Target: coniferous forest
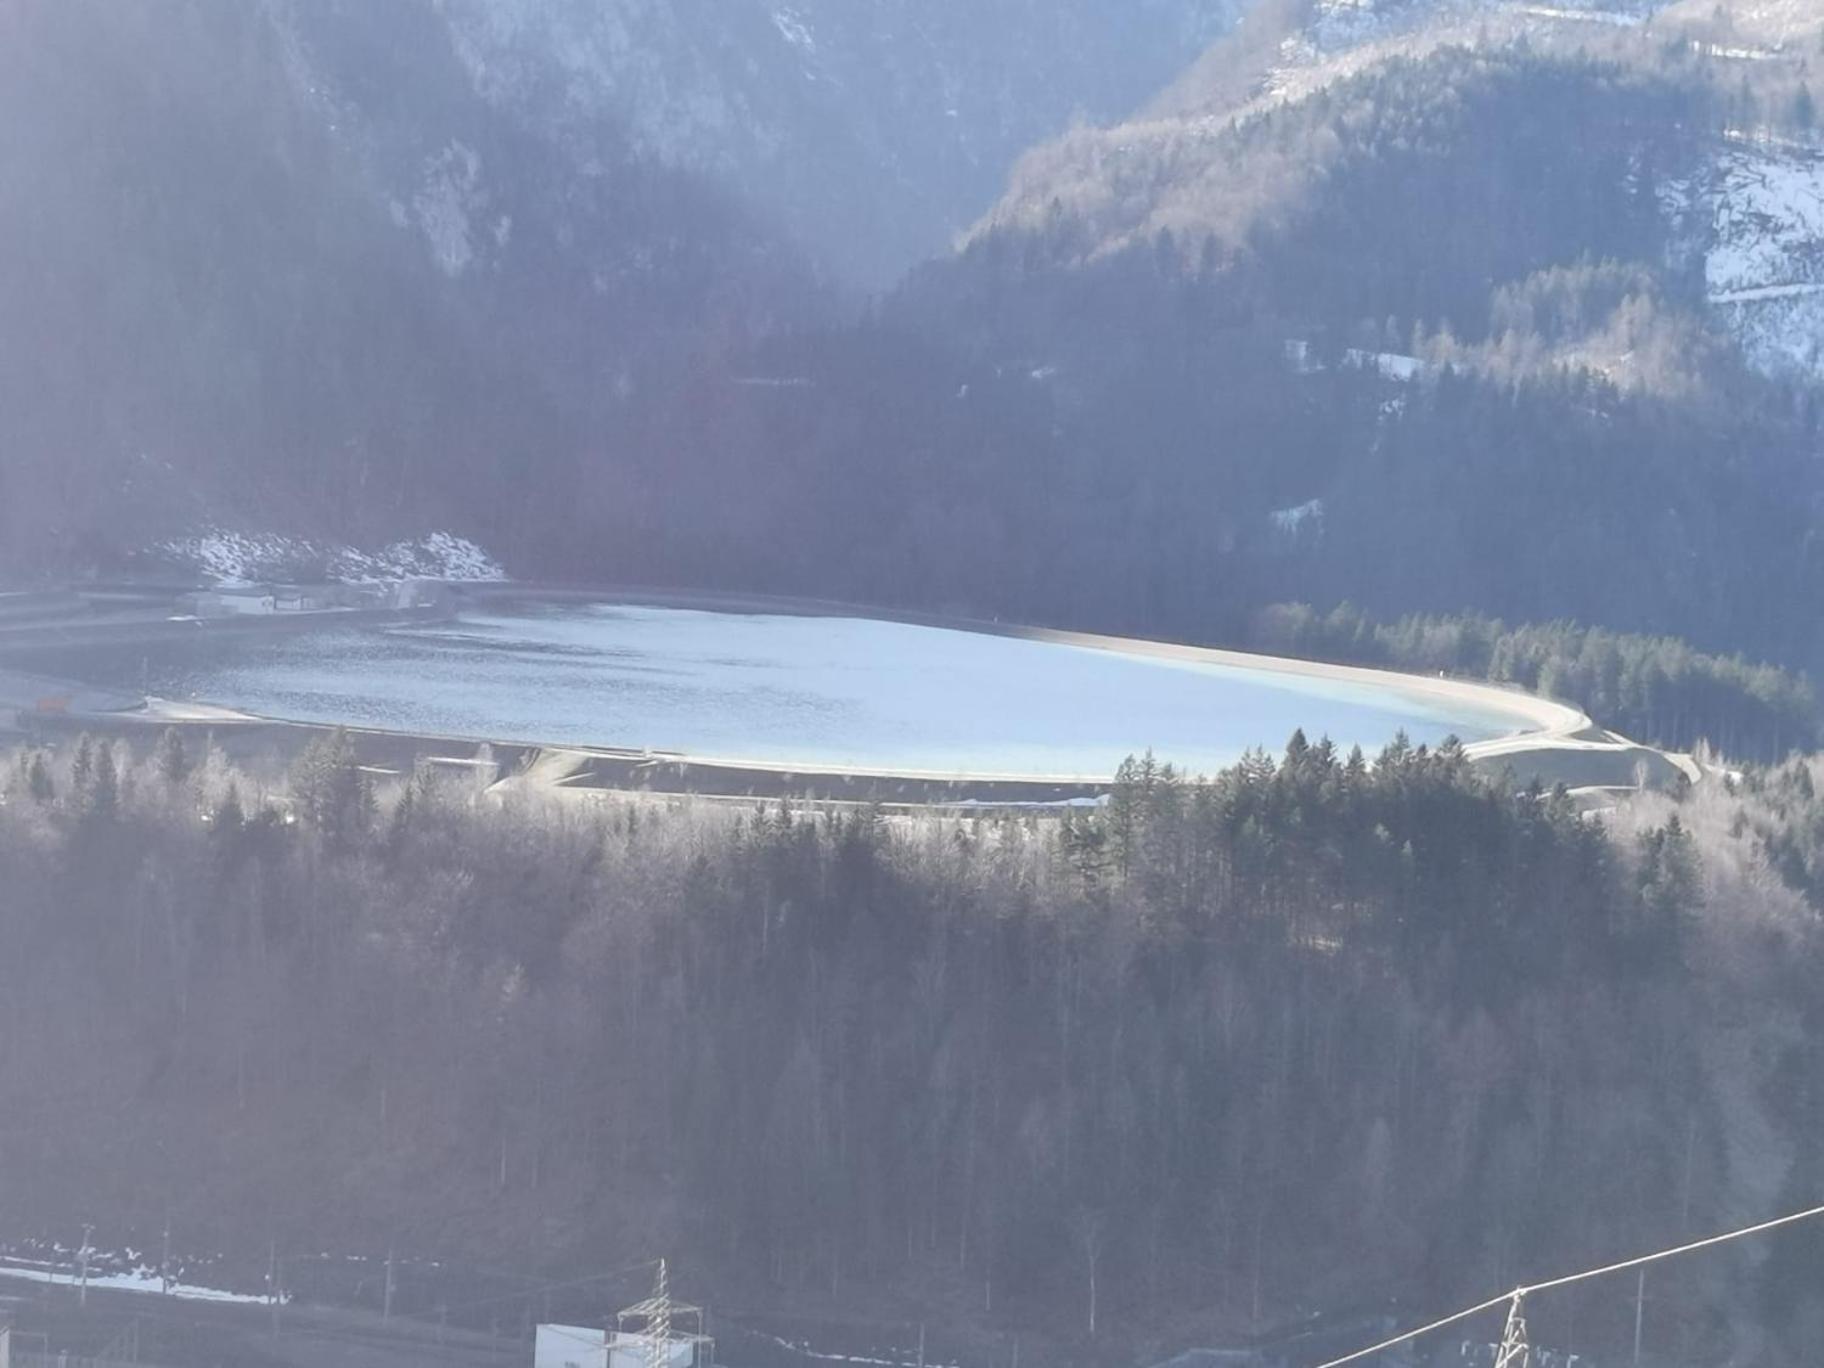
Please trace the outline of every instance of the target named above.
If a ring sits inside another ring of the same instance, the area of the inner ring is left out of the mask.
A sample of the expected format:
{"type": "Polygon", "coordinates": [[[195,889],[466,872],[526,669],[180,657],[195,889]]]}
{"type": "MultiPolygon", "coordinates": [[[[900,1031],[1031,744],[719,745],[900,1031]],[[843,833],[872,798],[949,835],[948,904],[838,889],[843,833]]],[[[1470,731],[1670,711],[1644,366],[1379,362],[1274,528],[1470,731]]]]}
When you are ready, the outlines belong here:
{"type": "Polygon", "coordinates": [[[297,35],[375,147],[404,156],[412,100],[459,121],[512,224],[496,251],[446,278],[411,252],[359,173],[378,174],[299,112],[264,112],[293,55],[257,15],[225,9],[182,30],[120,24],[90,1],[22,10],[7,94],[15,123],[60,134],[98,122],[121,139],[20,144],[15,312],[65,318],[94,355],[20,343],[0,385],[15,419],[0,447],[0,565],[10,575],[120,574],[164,539],[216,523],[368,542],[444,525],[478,540],[524,578],[805,594],[1185,640],[1239,642],[1266,605],[1353,603],[1376,618],[1463,613],[1685,639],[1697,651],[1815,671],[1821,579],[1816,385],[1754,370],[1706,310],[1700,230],[1662,212],[1745,127],[1773,148],[1809,134],[1787,62],[1731,65],[1647,35],[1585,33],[1576,47],[1453,44],[1371,65],[1306,99],[1240,112],[1215,103],[1201,125],[1079,131],[1035,152],[963,245],[856,301],[699,181],[639,158],[605,125],[589,162],[625,182],[567,186],[561,152],[471,106],[458,55],[424,14],[317,16],[297,35]],[[117,82],[53,84],[28,55],[123,49],[117,82]],[[274,179],[218,184],[173,129],[216,129],[218,162],[274,179]],[[251,199],[279,204],[221,252],[210,234],[251,199]],[[163,311],[198,281],[213,281],[203,326],[163,311]],[[89,184],[129,185],[124,207],[94,214],[80,197],[89,184]],[[97,369],[112,376],[102,404],[88,398],[97,369]],[[65,219],[82,231],[46,237],[39,224],[65,219]],[[152,116],[169,94],[188,121],[152,116]],[[195,81],[198,64],[237,79],[195,81]]]}
{"type": "MultiPolygon", "coordinates": [[[[325,576],[338,553],[439,536],[526,584],[794,596],[1479,678],[1565,700],[1632,740],[1695,753],[1697,781],[1672,792],[1548,791],[1471,764],[1457,743],[1348,754],[1305,732],[1213,776],[1135,755],[1098,803],[1006,810],[698,800],[368,769],[347,735],[212,745],[110,716],[106,735],[36,744],[80,690],[0,683],[0,1257],[91,1222],[124,1251],[170,1237],[271,1293],[282,1267],[382,1259],[389,1314],[395,1262],[527,1286],[664,1255],[713,1307],[949,1327],[958,1342],[918,1366],[1135,1368],[1341,1312],[1414,1321],[1517,1285],[1824,1201],[1824,437],[1824,27],[1809,0],[1379,0],[753,0],[436,0],[4,0],[0,20],[0,580],[27,639],[75,602],[84,632],[193,592],[325,576]],[[211,537],[283,546],[283,574],[206,563],[211,537]]],[[[1590,1367],[1813,1364],[1824,1341],[1824,1235],[1804,1227],[1612,1287],[1567,1288],[1528,1307],[1535,1339],[1590,1367]]],[[[504,1337],[557,1310],[508,1299],[516,1325],[425,1296],[404,1311],[504,1337]]]]}
{"type": "MultiPolygon", "coordinates": [[[[93,740],[7,761],[0,818],[5,1027],[0,1046],[0,1171],[34,1176],[0,1188],[0,1219],[16,1230],[81,1209],[125,1232],[172,1222],[199,1248],[388,1249],[572,1267],[664,1248],[720,1296],[934,1314],[1083,1354],[1113,1331],[1139,1346],[1203,1340],[1375,1298],[1433,1305],[1709,1228],[1819,1171],[1809,1021],[1819,956],[1816,765],[1792,764],[1686,800],[1648,799],[1594,821],[1561,794],[1514,791],[1471,773],[1456,748],[1395,745],[1369,760],[1296,735],[1285,753],[1194,779],[1149,756],[1128,762],[1107,806],[1061,817],[732,808],[630,797],[585,805],[497,799],[427,772],[377,790],[339,736],[315,742],[285,777],[256,778],[171,736],[147,753],[93,740]],[[1790,1178],[1745,1159],[1756,1143],[1792,1155],[1790,1178]]],[[[1664,1349],[1719,1343],[1732,1308],[1766,1305],[1775,1345],[1804,1344],[1823,1316],[1810,1245],[1794,1238],[1765,1263],[1722,1258],[1676,1272],[1681,1308],[1649,1326],[1664,1349]]],[[[1620,1336],[1629,1309],[1595,1296],[1559,1306],[1592,1345],[1620,1336]]]]}
{"type": "Polygon", "coordinates": [[[1379,623],[1346,602],[1324,615],[1303,604],[1273,604],[1256,616],[1244,641],[1251,648],[1281,655],[1353,662],[1406,671],[1450,673],[1507,683],[1573,703],[1602,724],[1644,742],[1690,750],[1706,743],[1729,755],[1771,761],[1816,748],[1819,721],[1815,691],[1806,676],[1741,659],[1697,652],[1676,638],[1609,632],[1564,622],[1514,627],[1480,615],[1413,615],[1379,623]]]}

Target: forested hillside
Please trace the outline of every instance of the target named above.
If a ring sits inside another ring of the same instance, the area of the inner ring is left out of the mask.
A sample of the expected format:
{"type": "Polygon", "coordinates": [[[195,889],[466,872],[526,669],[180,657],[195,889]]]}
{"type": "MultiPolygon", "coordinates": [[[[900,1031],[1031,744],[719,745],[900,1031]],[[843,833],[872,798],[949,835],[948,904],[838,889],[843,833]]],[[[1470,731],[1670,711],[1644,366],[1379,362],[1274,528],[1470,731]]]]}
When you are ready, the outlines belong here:
{"type": "Polygon", "coordinates": [[[13,572],[109,567],[161,538],[214,525],[369,540],[453,522],[485,539],[512,543],[549,518],[537,485],[578,461],[605,406],[707,336],[733,338],[816,312],[818,297],[800,254],[702,179],[639,159],[606,116],[562,149],[494,111],[476,92],[431,6],[178,0],[154,6],[32,0],[0,11],[0,117],[13,132],[0,148],[0,397],[9,418],[0,446],[0,560],[13,572]],[[573,158],[587,155],[596,174],[578,177],[573,158]]]}
{"type": "Polygon", "coordinates": [[[1302,98],[1220,122],[1208,116],[1075,136],[1026,171],[1021,189],[956,264],[931,270],[907,292],[933,326],[959,312],[982,321],[981,349],[1069,377],[1074,402],[1098,408],[1141,467],[1246,470],[1198,502],[1258,543],[1285,529],[1274,510],[1314,507],[1290,537],[1282,575],[1330,602],[1349,589],[1381,611],[1472,606],[1517,617],[1572,615],[1613,626],[1684,630],[1712,642],[1801,651],[1811,628],[1777,641],[1789,623],[1753,621],[1776,584],[1807,581],[1801,559],[1753,569],[1758,554],[1804,556],[1814,490],[1809,455],[1816,441],[1811,391],[1756,380],[1709,331],[1698,283],[1680,271],[1660,202],[1666,186],[1687,176],[1742,100],[1709,68],[1512,49],[1444,48],[1419,60],[1398,56],[1302,98]],[[1211,344],[1254,352],[1245,373],[1211,344]],[[1702,563],[1704,584],[1679,582],[1688,563],[1702,563]]]}
{"type": "MultiPolygon", "coordinates": [[[[488,790],[428,768],[399,780],[360,767],[347,737],[321,738],[286,773],[188,749],[93,740],[0,754],[0,1238],[60,1239],[88,1220],[126,1248],[162,1232],[233,1261],[350,1254],[565,1276],[667,1254],[706,1300],[1021,1335],[1032,1363],[1138,1363],[1342,1307],[1425,1311],[1819,1200],[1824,808],[1815,676],[1824,656],[1824,25],[1807,0],[1261,0],[796,0],[159,0],[10,0],[0,22],[0,587],[170,567],[163,542],[216,529],[371,545],[448,529],[526,579],[783,593],[1472,674],[1567,698],[1640,740],[1728,753],[1683,794],[1641,794],[1606,810],[1472,771],[1457,744],[1345,755],[1312,736],[1203,779],[1136,756],[1101,807],[1021,814],[887,813],[488,790]]],[[[1824,1331],[1815,1236],[1656,1270],[1645,1348],[1675,1362],[1809,1363],[1824,1331]]],[[[1536,1338],[1607,1361],[1631,1342],[1636,1305],[1592,1288],[1532,1307],[1536,1338]]]]}
{"type": "MultiPolygon", "coordinates": [[[[525,577],[787,592],[1203,641],[1242,642],[1267,604],[1352,602],[1376,618],[1460,613],[1686,639],[1696,651],[1816,671],[1824,581],[1814,309],[1824,297],[1824,163],[1810,78],[1816,26],[1760,8],[1596,4],[1543,13],[1497,0],[1356,9],[1321,1],[1262,5],[1131,120],[1077,128],[1032,152],[970,237],[864,307],[829,286],[833,258],[749,193],[774,160],[713,170],[749,140],[784,158],[810,105],[734,55],[750,40],[803,75],[880,70],[863,21],[810,7],[731,20],[724,52],[658,12],[570,14],[480,0],[449,7],[176,0],[156,18],[88,0],[32,2],[0,16],[0,110],[22,134],[0,149],[0,313],[0,565],[10,577],[116,570],[164,540],[216,526],[376,544],[448,527],[525,577]],[[771,112],[744,134],[730,127],[740,109],[771,112]],[[652,91],[639,119],[616,103],[652,91]]],[[[1096,108],[1226,21],[1219,8],[1158,0],[1096,108]]],[[[966,21],[948,10],[906,46],[884,102],[924,129],[927,61],[950,70],[966,21]]],[[[1087,1],[1044,51],[1079,53],[1109,17],[1087,1]]],[[[1006,89],[962,122],[1014,136],[1006,89]]],[[[983,53],[1021,28],[996,8],[983,53]]]]}
{"type": "MultiPolygon", "coordinates": [[[[497,803],[426,775],[377,795],[333,737],[306,754],[285,784],[259,783],[168,738],[150,756],[96,742],[7,760],[0,795],[0,962],[8,966],[0,1049],[0,1174],[0,1222],[15,1236],[82,1214],[121,1239],[170,1221],[187,1249],[381,1252],[543,1268],[605,1267],[664,1248],[711,1294],[1015,1328],[1059,1353],[1096,1343],[1160,1349],[1385,1296],[1431,1308],[1808,1197],[1816,1136],[1799,1089],[1819,946],[1814,917],[1768,864],[1799,868],[1775,834],[1811,822],[1813,764],[1673,808],[1652,799],[1593,824],[1559,795],[1506,793],[1473,776],[1453,747],[1345,756],[1296,736],[1288,752],[1194,784],[1149,759],[1129,764],[1108,807],[1067,819],[760,812],[627,801],[594,808],[497,803]]],[[[1649,1324],[1649,1346],[1779,1356],[1823,1310],[1795,1249],[1763,1267],[1722,1258],[1672,1272],[1649,1324]]],[[[1632,1309],[1594,1295],[1536,1309],[1542,1337],[1617,1343],[1632,1309]]]]}
{"type": "Polygon", "coordinates": [[[1639,41],[1613,54],[1454,46],[1373,65],[1303,98],[1247,111],[1073,135],[1022,173],[1022,187],[958,257],[930,264],[861,324],[785,335],[693,379],[680,420],[664,395],[646,395],[635,447],[666,450],[661,465],[592,471],[573,504],[613,535],[576,546],[546,538],[527,564],[820,592],[838,574],[845,596],[1195,639],[1241,641],[1260,606],[1293,597],[1327,608],[1347,597],[1379,616],[1472,611],[1525,623],[1565,618],[1809,669],[1818,665],[1818,399],[1809,379],[1761,374],[1706,301],[1706,264],[1665,211],[1747,109],[1782,108],[1776,87],[1744,94],[1717,62],[1642,54],[1639,41]]]}
{"type": "Polygon", "coordinates": [[[641,154],[717,178],[801,244],[845,284],[885,289],[912,263],[948,251],[954,238],[995,201],[1017,156],[1075,123],[1127,117],[1232,25],[1249,0],[738,0],[594,0],[589,4],[458,0],[440,7],[478,89],[502,112],[568,139],[605,117],[625,127],[641,154]]]}
{"type": "Polygon", "coordinates": [[[373,543],[449,526],[503,550],[592,535],[565,511],[576,487],[618,492],[688,436],[693,377],[707,367],[725,386],[747,374],[731,361],[756,335],[840,318],[832,299],[859,280],[879,289],[990,205],[1016,153],[1084,111],[1120,117],[1231,22],[1230,0],[1047,5],[1042,24],[1023,0],[965,6],[953,15],[876,0],[863,7],[540,5],[501,0],[376,5],[335,0],[187,0],[123,9],[104,0],[25,0],[0,15],[0,115],[13,132],[0,154],[0,400],[10,418],[0,442],[0,573],[108,570],[163,539],[216,526],[373,543]],[[663,395],[660,427],[647,430],[629,402],[663,395]]]}
{"type": "Polygon", "coordinates": [[[1678,638],[1617,634],[1565,622],[1513,626],[1483,616],[1413,615],[1379,623],[1346,602],[1323,615],[1304,604],[1273,604],[1258,614],[1244,644],[1272,654],[1360,663],[1414,672],[1460,674],[1511,684],[1574,704],[1607,727],[1647,743],[1688,751],[1707,742],[1727,755],[1773,762],[1816,747],[1821,722],[1815,690],[1808,679],[1764,664],[1696,652],[1678,638]]]}

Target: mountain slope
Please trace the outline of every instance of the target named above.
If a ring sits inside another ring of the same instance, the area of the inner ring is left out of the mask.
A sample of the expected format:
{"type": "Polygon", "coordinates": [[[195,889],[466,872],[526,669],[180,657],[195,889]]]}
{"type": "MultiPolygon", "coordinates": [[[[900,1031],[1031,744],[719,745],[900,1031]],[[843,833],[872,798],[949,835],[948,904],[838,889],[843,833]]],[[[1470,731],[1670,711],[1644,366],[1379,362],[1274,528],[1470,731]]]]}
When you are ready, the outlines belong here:
{"type": "MultiPolygon", "coordinates": [[[[1669,29],[1668,12],[1546,13],[1516,3],[1387,5],[1339,38],[1335,2],[1266,5],[1140,117],[1039,148],[961,251],[937,258],[859,321],[844,322],[799,251],[711,177],[677,168],[733,143],[655,140],[678,125],[657,99],[646,126],[612,117],[627,60],[694,110],[689,63],[660,63],[684,10],[512,5],[371,6],[360,0],[177,0],[154,18],[77,0],[0,10],[0,114],[24,134],[0,146],[0,171],[22,192],[0,202],[0,393],[15,421],[0,440],[0,558],[85,565],[212,523],[377,542],[449,526],[529,576],[730,586],[844,596],[1129,632],[1238,639],[1263,604],[1353,598],[1380,616],[1470,608],[1518,621],[1568,617],[1816,666],[1824,572],[1819,403],[1805,346],[1818,253],[1801,55],[1731,56],[1721,18],[1669,29]]],[[[737,62],[702,78],[727,96],[717,138],[797,127],[758,116],[737,62]]],[[[778,41],[841,52],[842,20],[806,9],[765,14],[778,41]]],[[[802,129],[771,144],[785,165],[810,146],[802,129]]],[[[716,42],[754,32],[730,18],[716,42]]]]}
{"type": "MultiPolygon", "coordinates": [[[[1667,6],[1660,0],[1588,0],[1549,6],[1522,0],[1285,0],[1250,13],[1235,38],[1216,46],[1137,119],[1108,128],[1077,130],[1023,158],[1007,193],[974,233],[1058,231],[1059,220],[1077,238],[1079,256],[1116,251],[1167,230],[1241,250],[1279,233],[1320,190],[1341,204],[1348,192],[1326,184],[1339,150],[1387,117],[1405,120],[1422,137],[1468,134],[1455,99],[1423,114],[1391,84],[1403,68],[1457,51],[1528,54],[1537,91],[1517,95],[1518,122],[1486,130],[1506,143],[1465,159],[1500,171],[1475,177],[1486,188],[1522,187],[1510,211],[1482,221],[1499,231],[1511,220],[1544,219],[1594,193],[1659,195],[1654,222],[1639,221],[1617,241],[1597,236],[1569,244],[1570,254],[1639,258],[1676,283],[1740,344],[1749,362],[1768,375],[1821,377],[1815,347],[1817,260],[1824,255],[1824,157],[1808,64],[1824,19],[1775,5],[1667,6]],[[1635,109],[1624,129],[1571,129],[1558,146],[1520,144],[1535,120],[1521,105],[1578,96],[1594,82],[1657,93],[1658,109],[1635,109]],[[1369,104],[1342,116],[1332,106],[1350,81],[1381,81],[1369,104]],[[1269,121],[1281,137],[1302,112],[1305,125],[1332,125],[1272,151],[1262,146],[1269,121]],[[1607,164],[1593,161],[1592,137],[1609,147],[1607,164]]],[[[1478,232],[1452,233],[1442,218],[1414,225],[1404,238],[1454,250],[1478,232]]],[[[1489,262],[1491,283],[1516,278],[1512,268],[1489,262]]],[[[1385,182],[1398,168],[1374,168],[1368,174],[1385,182]]],[[[1438,212],[1481,211],[1444,201],[1438,212]]]]}
{"type": "Polygon", "coordinates": [[[0,563],[90,565],[210,522],[372,540],[455,524],[507,552],[592,542],[565,512],[580,496],[629,497],[663,473],[698,370],[716,371],[757,336],[830,318],[827,279],[882,284],[989,204],[1014,153],[1082,111],[1109,116],[1135,105],[1229,23],[1237,0],[919,5],[553,3],[510,0],[174,0],[154,13],[90,0],[29,0],[0,12],[0,114],[14,133],[0,149],[0,392],[12,421],[0,444],[0,563]]]}
{"type": "Polygon", "coordinates": [[[0,389],[11,422],[0,450],[0,555],[19,564],[49,557],[88,563],[212,519],[355,537],[422,530],[426,519],[453,519],[493,539],[538,516],[534,496],[578,458],[586,434],[638,372],[709,336],[738,336],[818,304],[798,258],[697,177],[643,163],[605,121],[592,130],[600,177],[578,182],[567,155],[507,121],[476,95],[436,13],[416,6],[183,0],[156,9],[62,0],[0,11],[0,116],[13,131],[0,152],[0,389]]]}
{"type": "Polygon", "coordinates": [[[1245,0],[630,0],[450,0],[441,6],[476,85],[495,105],[525,123],[581,139],[604,117],[623,124],[641,154],[711,175],[737,190],[847,281],[883,288],[914,262],[939,251],[992,201],[1017,154],[1078,118],[1109,120],[1129,113],[1229,27],[1245,0]]]}
{"type": "Polygon", "coordinates": [[[1771,49],[1747,59],[1717,48],[1723,19],[1681,28],[1665,12],[1539,13],[1532,5],[1411,3],[1342,38],[1324,31],[1341,5],[1265,7],[1145,115],[1106,129],[1080,129],[1032,153],[956,259],[922,270],[896,300],[896,319],[959,344],[979,366],[1026,377],[1056,415],[1070,468],[1093,470],[1083,491],[1054,480],[1049,498],[1083,500],[1076,535],[1101,566],[1100,590],[1174,631],[1235,630],[1248,602],[1273,591],[1329,604],[1348,597],[1382,611],[1477,609],[1518,619],[1577,618],[1817,663],[1819,379],[1809,306],[1818,243],[1804,52],[1771,49]]]}

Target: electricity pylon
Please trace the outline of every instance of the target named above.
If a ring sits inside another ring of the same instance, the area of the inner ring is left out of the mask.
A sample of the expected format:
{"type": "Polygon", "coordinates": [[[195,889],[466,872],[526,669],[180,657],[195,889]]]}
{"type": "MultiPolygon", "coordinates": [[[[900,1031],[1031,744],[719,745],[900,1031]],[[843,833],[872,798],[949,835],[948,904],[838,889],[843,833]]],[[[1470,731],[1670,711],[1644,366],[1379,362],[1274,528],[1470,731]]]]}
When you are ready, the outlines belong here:
{"type": "Polygon", "coordinates": [[[1524,1291],[1517,1290],[1512,1294],[1503,1340],[1494,1363],[1494,1368],[1530,1368],[1530,1350],[1527,1343],[1527,1331],[1524,1308],[1524,1291]]]}
{"type": "Polygon", "coordinates": [[[650,1311],[646,1329],[648,1339],[646,1361],[646,1368],[671,1368],[672,1340],[672,1305],[669,1292],[667,1262],[661,1258],[659,1262],[654,1293],[648,1304],[650,1311]]]}

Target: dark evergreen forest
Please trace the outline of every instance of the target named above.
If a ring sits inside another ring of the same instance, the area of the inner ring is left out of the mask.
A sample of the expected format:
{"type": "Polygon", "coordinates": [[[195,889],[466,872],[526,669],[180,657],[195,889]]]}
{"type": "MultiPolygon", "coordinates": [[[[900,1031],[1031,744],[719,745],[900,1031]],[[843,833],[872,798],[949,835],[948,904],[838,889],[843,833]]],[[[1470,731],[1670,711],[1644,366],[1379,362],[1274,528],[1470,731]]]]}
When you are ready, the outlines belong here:
{"type": "MultiPolygon", "coordinates": [[[[105,113],[139,139],[111,161],[87,142],[66,162],[23,162],[39,224],[89,183],[131,186],[131,204],[83,220],[90,255],[138,281],[214,282],[186,347],[158,346],[163,293],[95,287],[54,268],[64,244],[33,227],[14,284],[27,312],[65,318],[96,353],[37,348],[0,374],[13,422],[0,446],[0,562],[40,573],[122,568],[149,542],[220,516],[313,535],[370,538],[446,525],[480,540],[522,577],[797,593],[1201,641],[1242,642],[1267,604],[1350,602],[1376,618],[1459,613],[1686,639],[1694,650],[1809,671],[1819,665],[1819,407],[1814,389],[1751,375],[1705,313],[1700,263],[1676,250],[1658,204],[1730,127],[1791,125],[1783,64],[1749,88],[1677,43],[1590,51],[1452,48],[1378,64],[1306,101],[1208,117],[1192,136],[1097,130],[1047,151],[966,245],[852,315],[790,251],[698,183],[641,162],[604,126],[598,161],[626,168],[622,194],[594,204],[541,151],[467,101],[447,51],[404,62],[388,24],[370,19],[339,30],[336,64],[353,91],[398,90],[440,111],[488,163],[513,167],[519,211],[497,258],[453,280],[412,262],[363,183],[373,167],[324,141],[308,121],[254,117],[283,53],[251,23],[199,28],[236,77],[190,95],[160,34],[139,84],[121,81],[105,113]],[[228,218],[264,184],[158,179],[180,150],[157,111],[168,96],[218,135],[220,161],[279,172],[252,152],[257,138],[280,138],[295,210],[269,216],[238,258],[198,244],[197,214],[228,218]],[[78,398],[97,365],[120,377],[104,406],[78,398]],[[246,291],[233,285],[252,257],[270,263],[246,291]]],[[[129,42],[76,10],[19,18],[38,45],[129,42]]],[[[382,168],[427,153],[396,102],[368,110],[382,168]]],[[[22,102],[66,100],[38,70],[8,86],[22,102]]]]}
{"type": "Polygon", "coordinates": [[[1687,751],[1708,742],[1724,754],[1772,762],[1816,747],[1819,721],[1817,698],[1808,678],[1742,659],[1697,653],[1677,638],[1617,634],[1564,622],[1513,627],[1483,616],[1410,615],[1391,622],[1375,622],[1347,602],[1324,615],[1303,604],[1274,604],[1257,615],[1246,641],[1249,646],[1274,654],[1366,664],[1407,671],[1460,674],[1506,683],[1574,703],[1604,725],[1643,742],[1687,751]]]}
{"type": "MultiPolygon", "coordinates": [[[[1287,752],[1196,782],[1147,757],[1127,764],[1108,807],[1063,818],[734,809],[629,798],[586,807],[498,801],[426,774],[377,792],[337,737],[313,745],[284,781],[260,782],[169,737],[148,756],[100,741],[7,761],[1,810],[0,1174],[0,1218],[14,1231],[84,1213],[121,1231],[174,1222],[194,1248],[380,1251],[566,1268],[669,1250],[713,1293],[1017,1328],[1068,1354],[1106,1340],[1162,1348],[1390,1296],[1429,1307],[1709,1227],[1812,1171],[1805,1156],[1788,1180],[1741,1149],[1751,1132],[1810,1157],[1819,1134],[1786,1080],[1811,1068],[1784,1024],[1811,1010],[1820,943],[1802,894],[1818,813],[1805,765],[1674,806],[1651,798],[1595,822],[1559,794],[1509,791],[1473,775],[1455,748],[1390,747],[1372,763],[1295,736],[1287,752]]],[[[1799,1246],[1762,1268],[1725,1259],[1678,1272],[1683,1309],[1654,1315],[1652,1344],[1718,1344],[1728,1308],[1766,1297],[1779,1333],[1802,1336],[1822,1311],[1799,1246]]],[[[1623,1337],[1630,1308],[1594,1295],[1556,1309],[1587,1346],[1623,1337]]]]}
{"type": "MultiPolygon", "coordinates": [[[[1377,618],[1466,614],[1684,639],[1694,650],[1811,671],[1819,664],[1819,408],[1814,390],[1750,375],[1703,315],[1702,280],[1670,263],[1654,186],[1675,180],[1739,108],[1702,68],[1451,50],[1374,69],[1315,98],[1218,127],[1196,143],[1086,163],[1087,190],[1054,168],[1055,204],[1037,217],[991,221],[956,258],[926,266],[856,325],[783,331],[693,368],[678,393],[656,378],[625,406],[625,426],[563,486],[577,524],[499,536],[531,574],[750,586],[1200,641],[1246,642],[1261,608],[1294,599],[1327,611],[1347,600],[1377,618]],[[1179,225],[1139,231],[1096,204],[1168,207],[1179,225]]],[[[1745,713],[1723,724],[1754,753],[1791,742],[1745,713]]],[[[1656,734],[1689,741],[1694,726],[1647,704],[1656,734]]],[[[1633,704],[1603,719],[1625,727],[1643,716],[1633,704]]]]}
{"type": "MultiPolygon", "coordinates": [[[[875,300],[844,299],[777,227],[714,183],[645,155],[606,117],[542,142],[480,97],[448,35],[416,7],[173,4],[0,4],[0,122],[44,136],[0,139],[0,299],[29,325],[0,335],[0,570],[10,582],[144,571],[159,540],[217,524],[365,542],[445,527],[478,540],[520,578],[795,594],[1477,675],[1564,697],[1640,740],[1717,748],[1751,767],[1603,810],[1473,771],[1456,745],[1345,755],[1314,737],[1203,778],[1136,756],[1097,809],[1012,815],[505,797],[425,772],[378,781],[332,736],[280,775],[185,749],[94,740],[0,757],[0,1232],[42,1234],[80,1219],[232,1255],[330,1250],[561,1270],[668,1254],[707,1298],[1022,1333],[1046,1362],[1129,1362],[1351,1305],[1429,1310],[1817,1200],[1824,1180],[1824,767],[1812,675],[1824,667],[1824,410],[1816,384],[1755,371],[1710,308],[1702,258],[1670,211],[1721,147],[1788,147],[1815,134],[1807,55],[1731,64],[1686,31],[1594,32],[1587,43],[1443,45],[1377,60],[1306,99],[1264,100],[1241,68],[1284,34],[1202,65],[1142,118],[1037,149],[974,232],[875,300]],[[294,79],[308,48],[326,88],[294,79]]],[[[1807,1363],[1824,1337],[1818,1238],[1668,1267],[1646,1323],[1647,1350],[1682,1362],[1807,1363]]],[[[1533,1308],[1538,1340],[1612,1355],[1630,1342],[1634,1305],[1591,1288],[1533,1308]]]]}

